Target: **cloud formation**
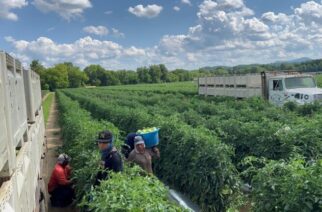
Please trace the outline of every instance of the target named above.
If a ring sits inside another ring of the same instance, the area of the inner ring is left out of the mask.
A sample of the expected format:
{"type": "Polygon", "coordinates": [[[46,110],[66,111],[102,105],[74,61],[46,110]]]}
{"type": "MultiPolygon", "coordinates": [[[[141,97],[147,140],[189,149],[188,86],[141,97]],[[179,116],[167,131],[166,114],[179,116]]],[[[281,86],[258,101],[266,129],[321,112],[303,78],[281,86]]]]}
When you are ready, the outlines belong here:
{"type": "Polygon", "coordinates": [[[232,65],[252,63],[267,63],[275,61],[306,56],[313,58],[321,57],[322,43],[321,29],[322,21],[322,3],[311,1],[302,4],[298,7],[294,9],[292,14],[268,12],[261,15],[260,18],[254,16],[254,12],[244,4],[243,0],[204,0],[199,6],[199,11],[197,12],[198,22],[195,26],[190,27],[187,34],[175,35],[165,35],[161,40],[158,46],[159,53],[172,60],[185,61],[188,66],[193,67],[197,67],[209,65],[232,65]]]}
{"type": "Polygon", "coordinates": [[[83,31],[90,34],[93,34],[101,36],[107,35],[109,32],[107,28],[103,26],[87,26],[83,28],[83,31]]]}
{"type": "Polygon", "coordinates": [[[174,6],[173,9],[174,10],[178,12],[179,10],[180,12],[180,7],[176,6],[174,6]]]}
{"type": "MultiPolygon", "coordinates": [[[[322,57],[322,2],[309,1],[301,4],[294,8],[290,14],[280,13],[269,11],[263,14],[254,14],[254,11],[247,7],[243,0],[204,0],[198,7],[196,24],[189,27],[185,33],[175,35],[171,34],[165,35],[154,46],[143,48],[136,46],[125,47],[115,42],[95,39],[88,37],[81,38],[71,43],[57,43],[45,36],[32,41],[16,40],[10,36],[5,39],[15,47],[17,55],[23,59],[34,58],[42,59],[48,66],[57,62],[70,61],[83,67],[88,64],[97,63],[111,69],[124,68],[132,68],[152,64],[165,63],[170,69],[177,68],[195,68],[212,65],[231,65],[255,63],[266,63],[294,58],[305,57],[315,58],[322,57]]],[[[154,13],[145,11],[149,8],[141,6],[137,9],[132,8],[143,17],[148,17],[141,14],[157,15],[154,13]]],[[[123,35],[118,30],[112,28],[109,33],[123,35]]]]}
{"type": "Polygon", "coordinates": [[[14,13],[10,11],[13,9],[18,9],[24,7],[28,5],[28,2],[25,0],[1,0],[0,3],[0,18],[6,19],[14,21],[16,21],[18,20],[18,16],[14,13]]]}
{"type": "Polygon", "coordinates": [[[70,1],[62,0],[34,0],[32,4],[35,5],[36,8],[45,13],[51,12],[55,12],[56,13],[63,18],[69,21],[78,17],[81,17],[85,9],[91,8],[92,6],[90,0],[68,0],[70,1]]]}
{"type": "Polygon", "coordinates": [[[163,7],[155,4],[151,4],[153,5],[148,5],[145,7],[142,5],[138,5],[134,7],[129,7],[128,11],[138,17],[142,17],[151,18],[157,17],[160,13],[162,11],[163,7]]]}
{"type": "Polygon", "coordinates": [[[190,0],[182,0],[180,1],[184,4],[186,4],[191,6],[192,5],[190,0]]]}
{"type": "Polygon", "coordinates": [[[79,39],[72,43],[67,43],[59,44],[47,37],[40,37],[34,41],[16,40],[9,36],[4,39],[15,47],[16,53],[21,60],[26,63],[30,63],[30,58],[41,58],[45,65],[49,66],[56,63],[67,61],[71,61],[77,65],[84,67],[90,64],[104,64],[110,68],[124,68],[122,60],[137,59],[145,55],[145,50],[133,46],[129,48],[126,48],[114,42],[105,40],[103,41],[95,39],[89,36],[79,39]],[[23,55],[28,55],[28,57],[20,57],[23,55]]]}

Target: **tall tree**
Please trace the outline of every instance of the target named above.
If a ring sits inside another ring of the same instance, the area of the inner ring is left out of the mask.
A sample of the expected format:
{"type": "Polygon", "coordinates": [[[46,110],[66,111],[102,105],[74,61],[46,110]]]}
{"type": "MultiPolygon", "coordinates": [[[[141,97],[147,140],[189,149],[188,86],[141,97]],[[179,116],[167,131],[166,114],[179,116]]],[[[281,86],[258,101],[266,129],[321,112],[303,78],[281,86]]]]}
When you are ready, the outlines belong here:
{"type": "Polygon", "coordinates": [[[145,67],[139,67],[141,68],[137,68],[137,72],[139,81],[141,83],[150,83],[151,81],[151,77],[149,73],[149,69],[145,67]]]}
{"type": "Polygon", "coordinates": [[[87,75],[82,71],[81,71],[79,67],[75,66],[71,63],[69,62],[65,62],[67,63],[62,64],[66,66],[68,74],[69,87],[71,88],[75,88],[83,86],[88,79],[87,75]]]}
{"type": "Polygon", "coordinates": [[[40,77],[41,85],[41,89],[44,90],[48,90],[49,88],[49,86],[45,79],[46,72],[46,68],[38,61],[40,60],[33,60],[30,65],[30,69],[36,72],[40,77]]]}
{"type": "Polygon", "coordinates": [[[163,83],[164,82],[168,81],[168,70],[164,64],[161,64],[159,65],[161,73],[160,79],[163,83]]]}
{"type": "Polygon", "coordinates": [[[161,75],[161,73],[162,75],[161,70],[159,65],[151,65],[149,68],[149,74],[151,78],[151,82],[154,83],[159,83],[160,81],[161,75]]]}
{"type": "Polygon", "coordinates": [[[46,72],[45,79],[48,85],[50,90],[54,90],[60,88],[67,88],[69,84],[68,77],[68,73],[67,66],[64,64],[58,64],[53,67],[49,68],[46,72]]]}
{"type": "Polygon", "coordinates": [[[88,79],[87,83],[91,85],[97,86],[104,85],[106,86],[107,84],[107,80],[105,72],[105,69],[99,65],[88,65],[84,70],[84,71],[88,77],[88,79]]]}

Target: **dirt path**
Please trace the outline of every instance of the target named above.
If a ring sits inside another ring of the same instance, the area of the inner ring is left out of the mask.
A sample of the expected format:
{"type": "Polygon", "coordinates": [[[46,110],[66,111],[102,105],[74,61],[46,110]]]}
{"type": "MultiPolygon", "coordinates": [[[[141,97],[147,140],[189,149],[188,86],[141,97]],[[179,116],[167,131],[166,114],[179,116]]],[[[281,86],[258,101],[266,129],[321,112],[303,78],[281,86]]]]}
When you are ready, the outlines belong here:
{"type": "MultiPolygon", "coordinates": [[[[56,163],[56,160],[58,156],[57,151],[56,151],[58,147],[62,146],[61,129],[58,122],[59,113],[57,107],[56,97],[54,96],[52,105],[51,106],[50,112],[48,120],[46,124],[46,133],[45,133],[47,141],[47,148],[46,157],[44,163],[44,167],[45,177],[44,175],[46,186],[47,186],[51,173],[56,163]]],[[[48,207],[48,211],[51,212],[73,212],[78,211],[75,209],[70,207],[64,208],[54,208],[50,206],[49,199],[49,195],[47,192],[48,207]]]]}

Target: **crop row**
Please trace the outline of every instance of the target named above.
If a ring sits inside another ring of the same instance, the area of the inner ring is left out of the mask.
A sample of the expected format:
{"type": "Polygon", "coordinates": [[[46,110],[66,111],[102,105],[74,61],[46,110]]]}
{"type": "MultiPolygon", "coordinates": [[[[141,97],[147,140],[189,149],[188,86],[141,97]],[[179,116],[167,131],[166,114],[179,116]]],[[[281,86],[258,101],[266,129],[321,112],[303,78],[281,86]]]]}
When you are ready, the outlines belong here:
{"type": "Polygon", "coordinates": [[[115,92],[107,90],[74,90],[72,91],[65,91],[77,95],[81,95],[86,96],[119,108],[139,108],[139,110],[153,116],[157,114],[164,116],[176,115],[179,119],[193,127],[204,127],[210,130],[214,133],[224,142],[231,145],[235,148],[236,155],[234,160],[236,165],[245,157],[250,155],[266,157],[270,159],[283,159],[287,158],[295,151],[305,156],[309,159],[317,159],[322,153],[322,149],[320,142],[322,135],[319,130],[322,124],[321,115],[314,118],[303,117],[291,112],[276,108],[263,101],[256,99],[246,102],[230,100],[216,102],[212,101],[208,102],[194,97],[188,98],[182,95],[163,95],[157,94],[144,96],[144,93],[130,92],[115,92]],[[157,102],[157,104],[152,104],[152,102],[157,102]]]}
{"type": "MultiPolygon", "coordinates": [[[[201,152],[205,150],[208,154],[217,154],[206,151],[208,147],[220,140],[234,147],[235,153],[229,153],[228,156],[234,158],[234,163],[238,169],[243,164],[243,170],[248,167],[241,162],[251,156],[285,160],[290,162],[269,161],[269,164],[287,164],[285,167],[283,180],[291,180],[291,172],[294,162],[299,159],[293,159],[293,155],[297,153],[303,155],[306,161],[320,159],[322,151],[321,141],[322,137],[320,130],[322,123],[321,117],[318,113],[312,117],[302,117],[295,113],[273,107],[262,101],[255,99],[246,102],[212,98],[205,100],[191,96],[187,98],[182,94],[162,94],[151,92],[127,92],[105,89],[96,89],[92,90],[69,90],[64,92],[76,99],[97,118],[106,119],[116,124],[122,130],[126,132],[132,131],[141,127],[155,125],[160,127],[159,121],[174,123],[173,127],[175,130],[176,125],[185,126],[188,131],[194,128],[195,132],[200,134],[205,133],[215,138],[214,143],[210,142],[202,146],[201,152]],[[212,131],[206,131],[206,127],[212,131]],[[158,103],[154,103],[157,99],[158,103]]],[[[259,176],[270,171],[271,166],[263,164],[254,166],[254,172],[243,178],[256,185],[253,199],[258,208],[264,211],[274,207],[269,204],[264,207],[258,207],[274,195],[281,197],[286,194],[289,184],[280,182],[275,174],[270,181],[259,176]],[[269,181],[281,186],[286,190],[277,194],[266,185],[269,181]],[[267,199],[263,197],[262,193],[266,193],[267,199]]],[[[161,130],[162,150],[170,160],[166,163],[162,160],[156,168],[159,176],[164,177],[170,163],[182,160],[179,165],[185,167],[178,170],[178,176],[188,168],[183,162],[190,156],[185,153],[173,154],[173,147],[187,150],[196,140],[190,138],[167,137],[161,130]],[[167,138],[171,143],[165,143],[167,138]]],[[[301,192],[295,192],[294,196],[298,198],[299,202],[312,205],[317,204],[315,200],[310,201],[300,200],[301,192]]],[[[296,171],[306,174],[312,170],[309,166],[304,165],[296,171]]],[[[204,166],[193,169],[193,173],[201,173],[199,169],[203,170],[204,166]]],[[[316,176],[310,180],[322,183],[320,177],[316,176]]],[[[207,199],[199,199],[199,204],[208,204],[207,199]]],[[[278,203],[284,207],[288,204],[286,200],[278,203]]],[[[319,195],[310,193],[309,198],[315,198],[319,195]]],[[[176,180],[166,179],[174,184],[178,184],[176,180]]],[[[210,210],[219,208],[203,206],[210,210]]],[[[319,186],[312,189],[319,190],[319,186]]],[[[296,207],[296,203],[291,206],[296,207]]]]}
{"type": "Polygon", "coordinates": [[[130,168],[126,162],[122,173],[110,173],[110,178],[102,182],[99,187],[93,188],[96,174],[99,170],[99,165],[100,158],[97,147],[94,142],[97,132],[106,129],[111,130],[116,137],[116,144],[120,144],[118,137],[119,131],[117,127],[110,123],[105,121],[98,121],[91,118],[90,113],[80,108],[79,104],[63,94],[59,92],[58,95],[61,127],[63,126],[62,132],[64,141],[63,151],[72,156],[73,177],[76,182],[76,188],[78,199],[81,200],[81,206],[95,211],[139,211],[143,210],[148,211],[182,211],[184,210],[168,200],[168,191],[162,183],[155,177],[146,175],[136,166],[130,168]]]}
{"type": "Polygon", "coordinates": [[[174,116],[167,117],[158,115],[152,116],[137,108],[131,108],[121,107],[82,95],[76,95],[72,92],[67,92],[70,97],[78,101],[85,108],[90,111],[93,116],[97,118],[108,120],[114,124],[121,130],[127,133],[148,126],[155,126],[160,127],[160,144],[161,158],[155,166],[155,170],[158,176],[169,184],[174,186],[181,191],[185,193],[205,211],[222,211],[228,208],[235,197],[239,195],[239,179],[235,168],[231,161],[233,153],[232,148],[223,143],[207,129],[203,128],[194,128],[188,125],[174,116]]]}

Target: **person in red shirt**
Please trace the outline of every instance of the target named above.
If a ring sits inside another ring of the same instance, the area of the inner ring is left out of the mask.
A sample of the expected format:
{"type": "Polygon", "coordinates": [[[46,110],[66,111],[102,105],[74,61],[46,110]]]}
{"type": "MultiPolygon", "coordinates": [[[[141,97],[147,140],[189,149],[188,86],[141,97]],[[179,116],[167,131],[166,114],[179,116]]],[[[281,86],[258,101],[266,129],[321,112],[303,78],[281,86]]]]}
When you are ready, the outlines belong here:
{"type": "Polygon", "coordinates": [[[69,166],[70,158],[68,155],[64,154],[60,154],[57,160],[57,162],[51,175],[50,180],[48,184],[48,192],[51,196],[51,198],[50,198],[52,206],[57,207],[64,207],[72,203],[74,196],[74,190],[72,186],[72,182],[70,179],[71,171],[71,167],[69,166]]]}

